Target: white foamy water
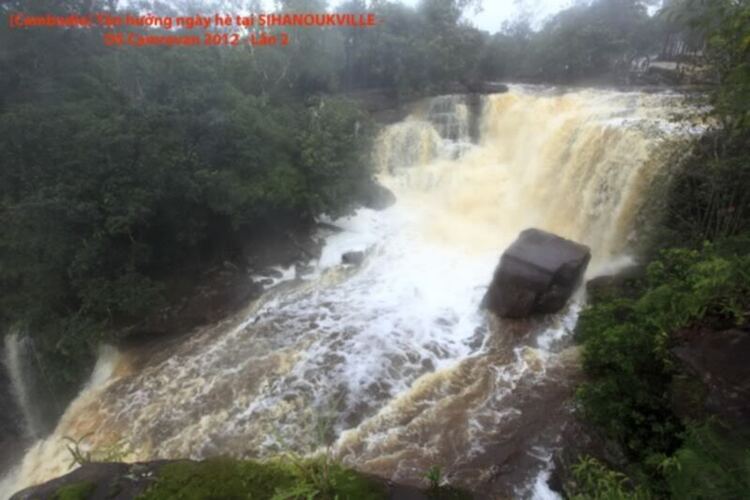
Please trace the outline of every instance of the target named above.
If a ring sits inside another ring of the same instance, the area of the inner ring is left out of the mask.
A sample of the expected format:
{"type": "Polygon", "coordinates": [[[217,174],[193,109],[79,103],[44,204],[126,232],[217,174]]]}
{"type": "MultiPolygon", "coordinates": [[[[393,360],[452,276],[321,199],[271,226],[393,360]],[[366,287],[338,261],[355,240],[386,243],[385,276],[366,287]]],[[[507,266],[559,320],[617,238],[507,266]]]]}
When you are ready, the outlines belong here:
{"type": "Polygon", "coordinates": [[[27,346],[24,338],[20,336],[19,332],[15,331],[5,336],[4,341],[4,363],[10,379],[12,392],[15,398],[17,405],[23,416],[23,430],[26,437],[34,438],[42,434],[41,430],[43,427],[38,414],[33,406],[25,367],[25,363],[29,358],[27,346]]]}
{"type": "Polygon", "coordinates": [[[526,227],[539,227],[590,245],[593,252],[592,273],[628,263],[628,250],[649,207],[655,185],[668,176],[674,153],[694,129],[671,122],[668,110],[681,104],[677,95],[603,91],[557,92],[516,86],[508,93],[484,98],[479,144],[470,144],[470,110],[461,96],[435,98],[419,113],[382,131],[375,153],[381,181],[395,193],[398,203],[383,212],[362,209],[334,223],[343,230],[328,237],[319,261],[304,280],[292,280],[292,270],[285,270],[260,300],[235,317],[205,329],[139,366],[128,352],[112,362],[110,377],[101,376],[71,405],[52,436],[34,446],[5,487],[6,492],[61,474],[67,465],[61,436],[90,435],[93,448],[127,442],[130,460],[179,457],[200,458],[218,454],[265,457],[289,448],[305,453],[319,449],[327,440],[316,431],[329,418],[333,453],[347,465],[418,485],[430,465],[440,465],[450,479],[482,491],[521,492],[531,498],[555,498],[546,489],[547,454],[554,443],[556,423],[565,416],[562,404],[571,393],[578,357],[569,340],[584,298],[579,294],[559,315],[522,322],[497,321],[477,308],[503,249],[526,227]],[[366,252],[362,266],[340,266],[341,255],[349,250],[366,252]],[[502,469],[516,463],[530,464],[510,474],[502,469]]]}

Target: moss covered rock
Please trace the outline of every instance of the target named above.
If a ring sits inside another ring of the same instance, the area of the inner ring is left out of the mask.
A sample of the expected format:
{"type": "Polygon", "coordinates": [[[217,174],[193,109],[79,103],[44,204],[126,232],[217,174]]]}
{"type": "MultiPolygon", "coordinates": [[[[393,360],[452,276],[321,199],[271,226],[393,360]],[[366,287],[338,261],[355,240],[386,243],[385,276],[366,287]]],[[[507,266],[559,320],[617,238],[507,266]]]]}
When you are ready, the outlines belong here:
{"type": "MultiPolygon", "coordinates": [[[[238,460],[230,458],[214,458],[199,462],[189,460],[148,462],[131,464],[115,463],[89,463],[64,476],[16,493],[11,500],[51,499],[58,500],[160,500],[164,499],[201,500],[263,499],[284,500],[315,498],[320,499],[359,500],[399,499],[419,500],[429,498],[416,488],[393,484],[383,479],[363,474],[324,459],[304,460],[293,457],[287,458],[265,461],[238,460]]],[[[453,496],[441,496],[438,498],[458,498],[453,496]]]]}
{"type": "Polygon", "coordinates": [[[95,484],[89,481],[82,481],[73,483],[60,487],[55,494],[55,500],[85,500],[89,498],[96,488],[95,484]]]}

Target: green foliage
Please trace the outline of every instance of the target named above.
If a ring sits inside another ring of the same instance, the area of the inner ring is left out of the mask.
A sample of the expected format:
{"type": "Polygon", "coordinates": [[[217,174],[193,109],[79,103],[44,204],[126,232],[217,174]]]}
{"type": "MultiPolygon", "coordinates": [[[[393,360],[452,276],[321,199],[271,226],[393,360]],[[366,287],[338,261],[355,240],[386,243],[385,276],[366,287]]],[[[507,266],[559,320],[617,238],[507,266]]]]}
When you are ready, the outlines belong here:
{"type": "Polygon", "coordinates": [[[119,441],[108,446],[95,449],[90,449],[82,444],[93,433],[89,433],[77,439],[65,435],[63,439],[66,443],[66,447],[71,456],[70,468],[96,462],[116,462],[123,461],[131,449],[129,445],[126,441],[119,441]]]}
{"type": "Polygon", "coordinates": [[[584,346],[583,360],[585,372],[589,375],[589,380],[578,389],[578,397],[585,415],[636,456],[646,455],[653,450],[670,450],[674,445],[674,435],[679,429],[679,424],[671,414],[668,394],[669,372],[668,360],[664,358],[663,334],[657,330],[650,329],[637,318],[634,304],[629,301],[619,301],[591,307],[583,313],[577,329],[584,346]]]}
{"type": "MultiPolygon", "coordinates": [[[[334,439],[333,428],[336,416],[336,409],[342,398],[335,398],[313,412],[311,440],[308,444],[311,458],[306,457],[295,451],[285,451],[279,456],[294,467],[301,482],[294,485],[290,491],[282,491],[278,493],[285,498],[293,498],[303,490],[307,490],[313,497],[319,495],[325,498],[332,497],[337,488],[335,476],[337,470],[342,470],[341,466],[333,457],[330,445],[334,439]],[[322,446],[323,452],[319,451],[322,446]]],[[[276,433],[275,438],[288,449],[288,445],[280,434],[276,433]]]]}
{"type": "Polygon", "coordinates": [[[265,462],[241,461],[225,458],[217,458],[199,462],[183,462],[165,465],[160,471],[158,478],[152,487],[140,497],[141,500],[182,499],[187,500],[230,499],[301,499],[306,498],[352,500],[373,500],[385,498],[385,492],[379,484],[353,471],[334,465],[330,471],[333,488],[330,492],[322,492],[301,475],[294,465],[282,460],[274,460],[265,462]]]}
{"type": "Polygon", "coordinates": [[[94,483],[87,481],[80,481],[80,482],[69,484],[61,487],[55,492],[54,500],[87,500],[93,493],[96,487],[94,483]]]}
{"type": "Polygon", "coordinates": [[[186,462],[167,464],[160,471],[156,482],[146,493],[141,496],[141,500],[156,500],[176,498],[188,499],[226,499],[271,498],[277,488],[294,484],[295,478],[291,470],[279,464],[260,465],[248,462],[239,462],[231,459],[217,458],[198,463],[186,462]]]}
{"type": "Polygon", "coordinates": [[[750,3],[746,0],[674,0],[667,5],[664,14],[681,25],[703,44],[706,60],[717,73],[719,84],[711,90],[712,103],[724,129],[731,133],[750,127],[750,3]]]}
{"type": "Polygon", "coordinates": [[[691,500],[723,498],[750,498],[750,441],[746,435],[740,436],[716,424],[710,422],[697,426],[692,426],[687,430],[684,444],[673,456],[663,462],[662,467],[672,498],[691,500]]]}
{"type": "Polygon", "coordinates": [[[711,245],[706,245],[701,251],[680,249],[665,251],[660,259],[649,266],[647,283],[640,297],[635,299],[609,298],[593,305],[583,312],[577,327],[577,337],[583,344],[583,366],[590,379],[579,388],[578,397],[585,414],[625,448],[633,457],[642,459],[653,453],[670,453],[679,443],[677,436],[681,426],[671,410],[670,391],[673,362],[669,353],[669,334],[698,321],[719,327],[736,325],[744,321],[749,302],[750,254],[723,256],[711,245]]]}
{"type": "Polygon", "coordinates": [[[659,26],[656,20],[648,16],[645,2],[634,0],[598,0],[587,3],[581,2],[555,15],[536,33],[532,30],[528,19],[521,18],[509,24],[488,43],[490,50],[485,51],[484,60],[490,75],[547,82],[572,82],[623,79],[635,59],[649,55],[657,50],[659,39],[659,26]]]}
{"type": "Polygon", "coordinates": [[[579,462],[572,466],[572,474],[573,478],[571,484],[566,485],[566,495],[571,500],[649,500],[655,497],[643,487],[632,488],[626,475],[610,469],[599,461],[591,457],[582,457],[579,462]]]}
{"type": "Polygon", "coordinates": [[[646,500],[659,497],[694,500],[747,498],[750,494],[750,442],[745,432],[736,433],[711,421],[702,424],[689,426],[685,432],[683,445],[671,456],[653,456],[649,460],[656,463],[664,482],[660,487],[663,492],[660,496],[641,485],[637,486],[624,474],[611,469],[601,462],[591,457],[583,457],[572,468],[572,481],[565,487],[569,499],[576,500],[646,500]]]}
{"type": "Polygon", "coordinates": [[[335,471],[340,468],[331,458],[328,453],[313,459],[305,459],[293,453],[287,453],[282,455],[284,459],[293,465],[300,480],[299,484],[294,484],[291,490],[283,490],[278,492],[279,498],[294,498],[300,491],[305,490],[314,497],[320,495],[326,498],[333,496],[336,490],[335,471]]]}
{"type": "MultiPolygon", "coordinates": [[[[350,101],[310,94],[335,89],[334,84],[310,72],[335,70],[319,63],[329,55],[324,42],[298,48],[306,53],[276,50],[254,52],[201,47],[188,50],[123,48],[116,51],[103,47],[98,30],[9,30],[5,24],[0,27],[0,154],[0,181],[0,328],[18,325],[36,340],[39,370],[50,394],[50,415],[59,414],[88,374],[98,342],[113,331],[132,325],[165,305],[172,276],[195,275],[215,262],[240,258],[244,242],[272,225],[283,231],[289,227],[303,227],[323,211],[338,216],[352,207],[372,179],[368,157],[371,130],[367,117],[350,101]],[[285,65],[282,76],[271,73],[285,65]]],[[[3,2],[0,11],[12,8],[26,12],[59,13],[84,11],[87,5],[44,1],[29,6],[18,2],[3,2]]]]}
{"type": "Polygon", "coordinates": [[[438,465],[432,465],[425,474],[424,479],[428,482],[428,487],[426,493],[429,499],[453,499],[460,500],[474,498],[471,494],[463,490],[455,488],[445,482],[442,468],[438,465]]]}
{"type": "Polygon", "coordinates": [[[745,188],[750,182],[750,158],[746,146],[750,138],[748,131],[730,133],[727,129],[711,131],[696,143],[691,156],[682,167],[669,192],[666,219],[658,242],[664,245],[685,245],[700,246],[704,241],[731,238],[750,232],[750,196],[745,188]]]}
{"type": "Polygon", "coordinates": [[[442,481],[442,469],[437,465],[432,465],[425,474],[425,478],[429,484],[428,488],[431,490],[437,490],[440,488],[442,481]]]}
{"type": "MultiPolygon", "coordinates": [[[[429,0],[412,9],[397,2],[377,1],[368,6],[381,21],[376,29],[294,30],[290,46],[252,50],[203,47],[186,50],[163,48],[113,50],[102,46],[99,30],[12,30],[0,25],[0,223],[0,288],[0,326],[22,323],[30,334],[41,338],[40,359],[50,367],[51,392],[69,397],[83,378],[98,340],[114,329],[131,325],[166,304],[170,276],[198,271],[215,261],[238,257],[243,240],[271,226],[301,226],[320,213],[341,214],[351,207],[371,180],[367,157],[372,131],[364,114],[349,101],[324,96],[344,90],[384,86],[397,96],[436,92],[481,79],[514,76],[560,81],[580,80],[615,68],[654,47],[653,24],[639,0],[600,0],[560,12],[538,34],[522,23],[492,37],[470,26],[462,14],[476,2],[429,0]]],[[[15,0],[0,4],[0,11],[22,10],[31,14],[85,12],[92,3],[42,0],[31,5],[15,0]]],[[[730,63],[741,59],[745,28],[729,23],[715,35],[712,47],[733,47],[730,63]]],[[[324,4],[313,0],[281,1],[285,10],[317,10],[324,4]]],[[[365,12],[367,4],[353,0],[337,7],[348,12],[365,12]]],[[[730,103],[720,109],[739,107],[742,94],[728,93],[718,101],[730,103]]],[[[742,77],[742,68],[726,72],[728,83],[742,77]]],[[[744,178],[735,176],[726,183],[736,189],[744,178]]],[[[96,9],[116,9],[117,1],[96,9]]]]}
{"type": "Polygon", "coordinates": [[[708,132],[696,143],[691,156],[683,167],[670,192],[665,228],[659,242],[663,245],[686,245],[699,246],[703,242],[733,237],[750,232],[750,198],[745,187],[750,181],[750,159],[747,148],[750,137],[750,37],[750,3],[746,0],[673,0],[665,7],[663,16],[670,20],[685,40],[690,41],[702,55],[703,63],[715,76],[717,83],[706,90],[711,109],[707,113],[708,132]]]}
{"type": "Polygon", "coordinates": [[[347,88],[366,88],[379,87],[388,89],[396,96],[422,95],[433,92],[445,92],[452,84],[471,81],[477,78],[481,70],[479,56],[488,36],[462,20],[462,12],[472,2],[461,0],[429,0],[421,2],[415,9],[394,1],[372,1],[369,9],[365,9],[364,1],[354,0],[338,5],[337,10],[345,12],[373,12],[378,18],[378,28],[365,30],[351,29],[337,30],[343,41],[343,64],[340,80],[347,88]]]}
{"type": "Polygon", "coordinates": [[[651,61],[655,53],[664,60],[685,63],[694,67],[687,71],[705,70],[721,83],[710,90],[712,104],[722,117],[723,127],[734,129],[747,126],[750,96],[750,4],[745,0],[666,0],[657,15],[650,16],[646,8],[657,2],[636,0],[595,0],[590,2],[579,2],[553,16],[537,31],[533,30],[529,19],[523,16],[507,24],[482,45],[481,64],[483,77],[567,83],[613,81],[627,83],[636,63],[651,61]]]}
{"type": "MultiPolygon", "coordinates": [[[[681,246],[661,253],[648,267],[648,275],[639,294],[602,297],[582,314],[576,334],[584,347],[584,368],[589,380],[579,388],[578,399],[584,414],[627,451],[632,461],[627,471],[642,484],[647,484],[651,495],[675,498],[743,498],[748,496],[748,445],[740,430],[727,431],[711,423],[681,422],[671,410],[676,397],[693,418],[703,418],[701,393],[677,368],[669,352],[672,334],[684,328],[698,327],[718,330],[746,325],[750,308],[750,256],[747,236],[750,232],[750,198],[746,194],[750,173],[747,152],[748,135],[747,122],[748,54],[747,45],[750,5],[747,1],[723,1],[688,0],[668,2],[664,17],[694,50],[704,49],[708,64],[718,76],[718,84],[708,91],[713,106],[708,122],[716,124],[698,143],[669,193],[667,212],[655,247],[681,246]]],[[[598,462],[584,461],[575,470],[580,498],[632,498],[633,489],[624,488],[631,480],[598,462]]]]}
{"type": "MultiPolygon", "coordinates": [[[[670,350],[672,333],[698,325],[719,330],[745,324],[750,304],[750,255],[742,238],[703,245],[701,249],[672,249],[661,252],[660,258],[650,264],[640,293],[630,298],[611,296],[602,297],[583,312],[575,333],[583,345],[583,366],[588,379],[580,387],[577,395],[583,414],[621,446],[633,461],[631,473],[636,473],[640,484],[649,484],[648,494],[678,498],[739,498],[744,496],[724,493],[747,492],[747,445],[730,446],[725,433],[719,435],[711,425],[699,425],[681,422],[673,412],[674,397],[686,397],[670,350]]],[[[632,482],[619,472],[614,472],[592,459],[583,461],[574,469],[576,498],[648,498],[646,490],[633,489],[632,482]]],[[[700,401],[688,401],[693,408],[702,406],[700,401]]]]}
{"type": "Polygon", "coordinates": [[[308,191],[308,207],[314,213],[328,213],[332,215],[339,215],[343,207],[349,207],[356,199],[356,195],[361,192],[367,178],[362,171],[362,165],[366,164],[366,157],[371,147],[368,117],[351,103],[340,99],[322,99],[307,111],[307,121],[300,135],[301,163],[306,185],[315,185],[317,189],[308,191]]]}
{"type": "Polygon", "coordinates": [[[71,456],[70,468],[83,465],[92,462],[92,457],[91,452],[82,450],[81,443],[91,434],[87,434],[78,439],[66,436],[63,439],[67,442],[66,447],[71,456]]]}

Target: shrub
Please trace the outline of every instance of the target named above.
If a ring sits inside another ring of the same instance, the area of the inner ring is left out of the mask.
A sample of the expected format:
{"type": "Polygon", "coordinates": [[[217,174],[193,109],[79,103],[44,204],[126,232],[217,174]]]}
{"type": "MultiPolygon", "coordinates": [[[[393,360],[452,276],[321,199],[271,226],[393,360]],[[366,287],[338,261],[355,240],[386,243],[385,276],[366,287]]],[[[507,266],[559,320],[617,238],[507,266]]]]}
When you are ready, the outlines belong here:
{"type": "Polygon", "coordinates": [[[55,493],[54,500],[87,500],[94,491],[95,489],[95,484],[88,481],[81,481],[60,487],[55,493]]]}
{"type": "Polygon", "coordinates": [[[572,468],[573,481],[565,487],[569,500],[648,500],[654,498],[651,493],[641,487],[632,487],[626,475],[610,469],[599,461],[591,457],[583,457],[572,468]]]}
{"type": "Polygon", "coordinates": [[[724,428],[715,423],[709,422],[698,426],[692,426],[686,431],[684,444],[673,456],[665,461],[662,465],[669,491],[672,497],[687,500],[745,498],[750,498],[750,442],[747,436],[732,435],[724,428]]]}
{"type": "MultiPolygon", "coordinates": [[[[264,462],[235,460],[228,458],[215,458],[200,462],[179,462],[166,465],[159,471],[158,479],[139,500],[159,500],[174,499],[193,500],[272,499],[276,500],[306,498],[352,500],[375,500],[385,498],[385,491],[380,484],[353,471],[334,464],[330,469],[330,482],[334,491],[324,492],[292,463],[286,460],[272,460],[264,462]]],[[[305,465],[314,469],[316,464],[305,465]]]]}
{"type": "Polygon", "coordinates": [[[578,399],[585,415],[625,448],[631,457],[642,459],[653,453],[672,453],[680,443],[679,434],[682,427],[671,408],[670,386],[675,364],[669,352],[671,332],[699,322],[715,327],[729,327],[743,322],[750,300],[750,255],[724,254],[712,245],[706,245],[700,250],[671,250],[663,252],[660,259],[649,265],[647,282],[640,297],[629,299],[614,297],[595,303],[582,313],[577,329],[577,338],[583,343],[583,366],[589,380],[579,388],[578,399]]]}

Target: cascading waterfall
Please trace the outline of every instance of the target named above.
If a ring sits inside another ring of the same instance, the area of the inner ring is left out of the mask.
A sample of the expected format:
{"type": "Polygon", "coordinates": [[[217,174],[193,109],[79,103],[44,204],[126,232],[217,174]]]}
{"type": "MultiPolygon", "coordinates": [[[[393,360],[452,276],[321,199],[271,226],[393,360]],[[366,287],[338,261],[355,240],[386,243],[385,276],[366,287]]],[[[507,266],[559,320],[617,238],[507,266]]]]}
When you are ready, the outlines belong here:
{"type": "Polygon", "coordinates": [[[15,331],[6,335],[4,341],[4,362],[10,381],[11,389],[23,418],[22,427],[26,437],[35,438],[42,436],[44,427],[39,415],[34,406],[28,385],[30,378],[27,361],[29,356],[27,339],[15,331]]]}
{"type": "Polygon", "coordinates": [[[432,99],[424,110],[382,131],[375,152],[381,182],[395,192],[398,202],[382,213],[364,209],[335,223],[344,230],[329,237],[312,273],[297,281],[280,284],[242,312],[138,363],[133,352],[107,359],[108,378],[100,374],[68,409],[52,436],[31,448],[9,482],[15,489],[65,473],[69,462],[61,437],[90,434],[93,449],[125,443],[129,460],[220,455],[263,457],[289,449],[306,453],[318,449],[326,440],[314,431],[330,420],[334,455],[358,469],[418,484],[430,465],[439,465],[452,477],[481,491],[531,497],[545,488],[543,478],[566,412],[563,404],[574,386],[577,362],[569,337],[582,302],[580,295],[560,314],[531,321],[498,321],[477,309],[501,252],[525,227],[539,227],[590,245],[594,256],[590,274],[625,259],[655,185],[668,176],[673,156],[693,130],[670,121],[668,109],[683,106],[678,95],[586,90],[567,92],[515,86],[509,93],[483,98],[479,142],[472,145],[469,107],[460,95],[432,99]],[[366,250],[366,261],[358,268],[339,265],[342,252],[366,250]]]}

